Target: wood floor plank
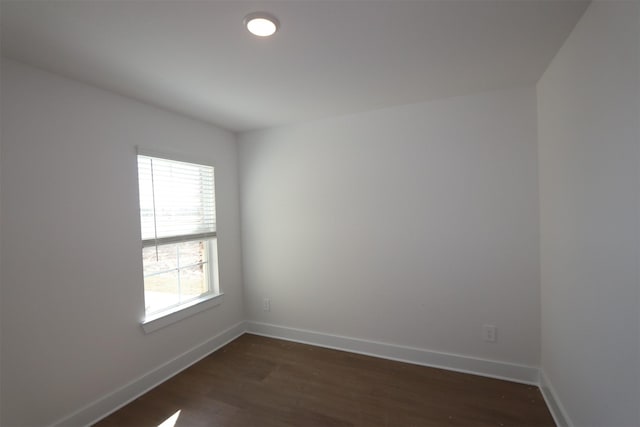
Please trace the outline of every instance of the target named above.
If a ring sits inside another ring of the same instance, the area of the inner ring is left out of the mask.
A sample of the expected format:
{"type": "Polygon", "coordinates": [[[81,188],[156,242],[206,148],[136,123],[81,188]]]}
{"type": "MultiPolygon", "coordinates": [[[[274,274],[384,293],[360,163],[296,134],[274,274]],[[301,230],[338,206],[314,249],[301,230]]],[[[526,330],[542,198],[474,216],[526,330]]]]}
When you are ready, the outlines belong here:
{"type": "Polygon", "coordinates": [[[180,410],[175,427],[208,426],[232,427],[269,426],[479,426],[505,427],[510,426],[554,426],[553,420],[537,387],[466,374],[414,365],[253,335],[245,334],[96,424],[100,427],[127,426],[157,426],[180,410]]]}

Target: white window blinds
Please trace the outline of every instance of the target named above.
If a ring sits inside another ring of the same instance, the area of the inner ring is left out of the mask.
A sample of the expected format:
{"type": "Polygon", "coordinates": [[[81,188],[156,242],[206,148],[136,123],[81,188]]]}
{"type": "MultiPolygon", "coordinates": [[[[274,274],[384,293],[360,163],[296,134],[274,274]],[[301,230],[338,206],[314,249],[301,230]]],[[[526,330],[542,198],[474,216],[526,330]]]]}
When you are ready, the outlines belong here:
{"type": "Polygon", "coordinates": [[[148,156],[140,154],[138,158],[138,175],[139,179],[141,230],[143,247],[211,238],[216,236],[214,173],[214,167],[148,156]]]}

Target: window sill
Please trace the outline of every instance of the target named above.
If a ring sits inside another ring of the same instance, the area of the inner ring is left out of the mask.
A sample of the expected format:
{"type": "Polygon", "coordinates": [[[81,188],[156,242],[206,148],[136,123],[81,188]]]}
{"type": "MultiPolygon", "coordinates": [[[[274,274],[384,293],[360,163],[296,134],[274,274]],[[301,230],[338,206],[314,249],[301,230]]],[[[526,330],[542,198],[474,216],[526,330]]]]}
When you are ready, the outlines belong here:
{"type": "Polygon", "coordinates": [[[141,325],[146,335],[147,334],[180,321],[186,318],[219,305],[222,303],[224,294],[221,293],[213,295],[208,295],[172,309],[151,315],[147,317],[142,321],[141,325]]]}

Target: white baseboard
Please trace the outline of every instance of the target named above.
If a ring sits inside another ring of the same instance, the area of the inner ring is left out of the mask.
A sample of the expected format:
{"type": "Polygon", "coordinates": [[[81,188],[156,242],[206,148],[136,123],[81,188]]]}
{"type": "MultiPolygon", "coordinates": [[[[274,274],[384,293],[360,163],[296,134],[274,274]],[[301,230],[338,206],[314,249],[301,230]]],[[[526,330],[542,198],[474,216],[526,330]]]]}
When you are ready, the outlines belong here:
{"type": "Polygon", "coordinates": [[[536,367],[516,364],[432,351],[424,349],[397,345],[329,334],[251,321],[247,321],[246,325],[248,333],[287,340],[366,355],[387,359],[449,370],[533,385],[539,385],[538,374],[540,370],[536,367]]]}
{"type": "Polygon", "coordinates": [[[119,409],[153,388],[182,371],[231,341],[244,334],[246,330],[246,323],[242,321],[227,329],[203,343],[185,352],[148,373],[134,380],[120,388],[89,404],[68,416],[54,423],[53,426],[84,426],[93,424],[113,412],[119,409]]]}
{"type": "Polygon", "coordinates": [[[539,388],[557,426],[560,427],[573,427],[574,425],[572,422],[558,397],[556,392],[543,370],[541,368],[540,373],[540,381],[539,388]]]}

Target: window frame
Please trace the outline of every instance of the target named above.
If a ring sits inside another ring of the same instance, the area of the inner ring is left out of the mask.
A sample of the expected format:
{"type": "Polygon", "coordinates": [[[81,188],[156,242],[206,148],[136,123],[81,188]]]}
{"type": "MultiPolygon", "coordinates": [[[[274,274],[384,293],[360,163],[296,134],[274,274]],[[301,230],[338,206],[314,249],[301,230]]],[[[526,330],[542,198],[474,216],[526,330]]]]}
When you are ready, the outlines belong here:
{"type": "MultiPolygon", "coordinates": [[[[219,273],[219,261],[217,244],[218,238],[216,223],[216,231],[213,236],[200,237],[196,236],[188,241],[202,241],[208,245],[207,276],[209,291],[187,301],[150,314],[146,313],[146,294],[144,273],[142,278],[143,304],[143,318],[140,323],[145,333],[153,332],[201,312],[222,304],[224,294],[220,288],[219,273]]],[[[140,212],[140,189],[138,156],[143,156],[198,165],[208,166],[214,168],[214,181],[215,179],[215,168],[212,164],[197,160],[181,154],[161,152],[140,147],[136,147],[136,169],[138,197],[138,221],[142,228],[140,212]]],[[[145,246],[140,235],[140,260],[144,263],[142,252],[145,246]]],[[[213,191],[214,202],[217,210],[215,187],[213,191]]]]}

